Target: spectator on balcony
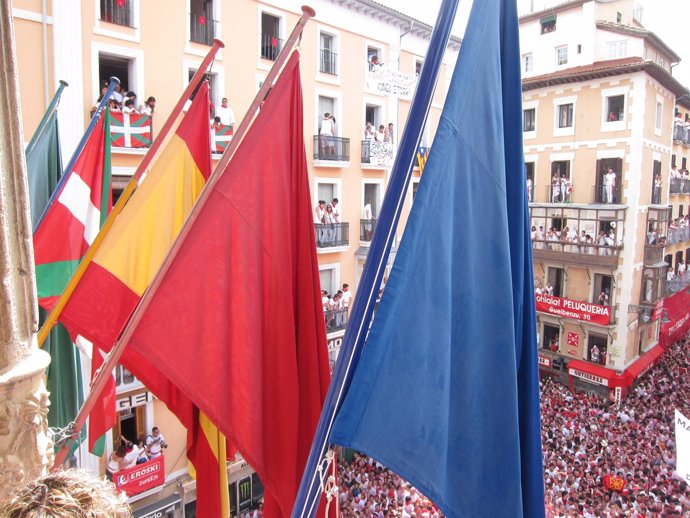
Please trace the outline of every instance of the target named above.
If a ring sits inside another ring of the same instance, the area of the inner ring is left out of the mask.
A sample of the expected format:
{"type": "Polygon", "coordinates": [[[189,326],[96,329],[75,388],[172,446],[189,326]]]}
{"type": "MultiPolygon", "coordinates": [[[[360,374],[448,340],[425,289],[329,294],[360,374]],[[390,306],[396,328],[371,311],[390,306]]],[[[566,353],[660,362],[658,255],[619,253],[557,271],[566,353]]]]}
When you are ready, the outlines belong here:
{"type": "Polygon", "coordinates": [[[135,466],[138,458],[141,452],[139,448],[135,446],[133,442],[127,440],[125,454],[120,463],[120,469],[123,470],[128,469],[135,466]]]}
{"type": "Polygon", "coordinates": [[[106,476],[108,480],[113,481],[113,475],[120,470],[120,464],[125,455],[126,451],[125,447],[123,445],[119,445],[111,454],[108,461],[106,472],[106,476]]]}
{"type": "Polygon", "coordinates": [[[151,96],[139,107],[139,112],[146,115],[152,116],[155,110],[156,101],[155,97],[151,96]]]}
{"type": "Polygon", "coordinates": [[[678,170],[678,166],[674,164],[671,169],[670,174],[671,178],[681,178],[681,175],[679,171],[678,170]]]}
{"type": "Polygon", "coordinates": [[[139,113],[136,109],[135,105],[135,101],[131,98],[128,98],[125,102],[122,112],[125,114],[136,115],[140,114],[139,113]]]}
{"type": "Polygon", "coordinates": [[[385,125],[381,124],[378,129],[375,133],[375,140],[378,142],[384,142],[385,140],[385,125]]]}
{"type": "Polygon", "coordinates": [[[379,62],[379,57],[375,54],[371,56],[369,63],[369,69],[370,71],[374,71],[380,66],[383,64],[379,62]]]}
{"type": "Polygon", "coordinates": [[[367,240],[371,240],[373,227],[372,224],[373,214],[370,199],[367,199],[365,204],[363,208],[363,218],[365,221],[364,229],[365,233],[365,237],[367,240]]]}
{"type": "Polygon", "coordinates": [[[342,295],[343,307],[348,308],[351,302],[352,298],[352,293],[349,288],[349,284],[345,283],[344,282],[342,289],[342,295]]]}
{"type": "Polygon", "coordinates": [[[371,122],[367,122],[364,131],[364,139],[367,140],[374,140],[375,136],[375,130],[371,122]]]}
{"type": "Polygon", "coordinates": [[[532,179],[528,177],[526,180],[526,188],[528,201],[532,201],[532,189],[533,185],[532,183],[532,179]]]}
{"type": "Polygon", "coordinates": [[[323,148],[325,155],[334,158],[335,156],[335,143],[334,139],[335,133],[335,119],[329,112],[325,112],[321,122],[320,135],[323,148]]]}
{"type": "Polygon", "coordinates": [[[601,354],[600,350],[597,345],[594,345],[590,351],[590,360],[595,363],[600,363],[601,358],[601,354]]]}
{"type": "Polygon", "coordinates": [[[544,294],[546,295],[553,296],[554,292],[554,288],[550,282],[548,280],[546,284],[544,287],[544,294]]]}
{"type": "Polygon", "coordinates": [[[561,193],[560,178],[557,172],[552,176],[552,203],[556,203],[561,201],[561,193]]]}
{"type": "Polygon", "coordinates": [[[616,175],[611,167],[609,167],[604,175],[603,183],[604,185],[604,203],[614,203],[614,196],[616,181],[616,175]]]}
{"type": "Polygon", "coordinates": [[[147,435],[145,443],[147,449],[149,454],[150,458],[156,458],[162,455],[162,450],[167,449],[168,445],[166,442],[164,436],[160,432],[159,428],[154,426],[150,435],[147,435]]]}
{"type": "Polygon", "coordinates": [[[536,283],[535,292],[536,295],[540,295],[544,292],[541,281],[537,281],[536,283]]]}
{"type": "Polygon", "coordinates": [[[137,96],[135,92],[131,91],[127,91],[124,95],[123,103],[123,107],[124,105],[128,99],[130,99],[134,101],[134,105],[136,108],[136,102],[137,96]]]}
{"type": "Polygon", "coordinates": [[[540,249],[544,249],[545,245],[543,241],[544,241],[545,237],[544,230],[543,226],[539,226],[539,227],[535,235],[535,239],[537,242],[536,248],[540,249]]]}
{"type": "Polygon", "coordinates": [[[609,296],[606,290],[602,290],[598,298],[598,303],[599,305],[608,306],[609,304],[609,296]]]}
{"type": "Polygon", "coordinates": [[[536,226],[533,225],[531,228],[531,240],[534,241],[536,237],[537,230],[536,226]]]}
{"type": "Polygon", "coordinates": [[[340,223],[340,217],[341,215],[339,206],[339,202],[338,198],[333,198],[330,205],[331,205],[333,214],[336,220],[336,223],[340,223]]]}
{"type": "Polygon", "coordinates": [[[144,439],[140,438],[137,443],[137,447],[139,452],[139,455],[136,461],[136,464],[142,464],[148,461],[149,457],[145,444],[144,439]]]}
{"type": "Polygon", "coordinates": [[[122,106],[124,101],[124,95],[122,87],[123,86],[119,83],[115,85],[112,95],[112,98],[116,101],[119,106],[122,106]]]}
{"type": "Polygon", "coordinates": [[[324,217],[326,204],[325,200],[319,200],[317,206],[314,210],[314,222],[317,224],[324,224],[324,217]]]}
{"type": "Polygon", "coordinates": [[[396,144],[395,143],[395,135],[394,126],[392,122],[391,121],[386,129],[384,141],[389,143],[392,145],[396,144]]]}
{"type": "Polygon", "coordinates": [[[599,247],[599,251],[598,255],[603,256],[609,255],[609,250],[607,250],[608,243],[609,239],[604,230],[601,230],[597,239],[597,244],[599,247]]]}
{"type": "Polygon", "coordinates": [[[212,138],[215,133],[215,131],[221,127],[221,120],[219,116],[216,116],[209,120],[210,129],[212,130],[212,138]]]}
{"type": "Polygon", "coordinates": [[[591,245],[587,247],[587,253],[594,256],[595,252],[594,246],[594,241],[593,237],[589,234],[587,234],[585,239],[585,243],[589,245],[591,245]]]}
{"type": "Polygon", "coordinates": [[[657,174],[654,179],[653,198],[653,203],[658,204],[660,203],[661,197],[662,179],[661,174],[657,174]]]}
{"type": "Polygon", "coordinates": [[[110,99],[108,102],[108,106],[109,110],[113,113],[119,113],[122,111],[119,104],[114,100],[116,99],[110,99]]]}
{"type": "Polygon", "coordinates": [[[226,126],[234,127],[235,119],[234,113],[228,104],[228,98],[222,98],[221,105],[215,109],[215,115],[219,117],[222,124],[226,126]]]}
{"type": "Polygon", "coordinates": [[[333,208],[331,204],[327,204],[326,209],[324,214],[325,236],[326,242],[331,246],[335,243],[337,230],[335,225],[338,223],[337,218],[333,212],[333,208]]]}

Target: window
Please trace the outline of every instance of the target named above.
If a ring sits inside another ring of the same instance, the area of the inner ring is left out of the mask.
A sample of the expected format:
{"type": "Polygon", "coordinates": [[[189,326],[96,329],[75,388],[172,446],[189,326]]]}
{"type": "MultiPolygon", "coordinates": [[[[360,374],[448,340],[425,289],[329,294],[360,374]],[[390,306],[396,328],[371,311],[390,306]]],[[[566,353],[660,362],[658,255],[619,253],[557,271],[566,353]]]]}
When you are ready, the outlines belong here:
{"type": "Polygon", "coordinates": [[[661,131],[662,127],[663,105],[663,103],[657,100],[656,106],[655,123],[655,130],[659,132],[661,131]]]}
{"type": "Polygon", "coordinates": [[[421,73],[423,64],[423,61],[418,59],[416,59],[415,62],[415,71],[416,77],[419,77],[421,73]]]}
{"type": "Polygon", "coordinates": [[[335,38],[333,35],[322,32],[320,34],[320,55],[319,72],[334,75],[337,75],[337,55],[335,52],[335,38]]]}
{"type": "Polygon", "coordinates": [[[215,21],[213,17],[213,1],[205,0],[190,0],[190,41],[210,46],[213,44],[213,40],[215,36],[215,21]]]}
{"type": "Polygon", "coordinates": [[[547,282],[553,286],[553,295],[559,297],[564,297],[564,284],[565,274],[564,269],[560,268],[552,267],[547,267],[547,282]]]}
{"type": "Polygon", "coordinates": [[[263,59],[275,60],[282,48],[283,41],[280,37],[280,19],[276,16],[263,12],[261,14],[261,47],[260,54],[263,59]]]}
{"type": "Polygon", "coordinates": [[[528,162],[525,164],[526,176],[526,185],[528,201],[530,202],[534,201],[534,192],[535,188],[534,181],[535,162],[528,162]]]}
{"type": "MultiPolygon", "coordinates": [[[[207,78],[209,86],[209,95],[211,102],[214,106],[220,106],[220,99],[218,99],[217,91],[218,89],[218,79],[216,73],[207,72],[205,76],[207,78]]],[[[188,82],[190,82],[197,70],[196,68],[188,70],[188,82]]],[[[192,95],[192,99],[195,94],[196,94],[196,90],[192,95]]],[[[201,84],[199,82],[199,87],[201,84]]]]}
{"type": "Polygon", "coordinates": [[[607,97],[606,102],[606,108],[605,118],[606,122],[610,122],[623,121],[625,115],[624,111],[625,97],[624,95],[618,95],[614,96],[607,97]]]}
{"type": "Polygon", "coordinates": [[[568,46],[561,46],[556,48],[556,62],[557,66],[561,66],[568,63],[568,46]]]}
{"type": "Polygon", "coordinates": [[[124,387],[124,386],[136,384],[137,380],[134,375],[123,366],[118,364],[114,370],[116,387],[119,389],[124,387]]]}
{"type": "Polygon", "coordinates": [[[370,72],[376,70],[378,66],[383,65],[382,50],[379,48],[371,46],[367,46],[367,61],[370,72]]]}
{"type": "Polygon", "coordinates": [[[604,158],[596,161],[595,196],[594,202],[607,204],[616,203],[622,203],[621,195],[623,191],[621,190],[623,161],[621,158],[604,158]]]}
{"type": "Polygon", "coordinates": [[[382,190],[382,185],[379,183],[367,183],[369,182],[363,184],[363,193],[364,197],[363,202],[363,217],[366,219],[369,215],[365,213],[369,210],[365,207],[368,203],[370,206],[372,219],[377,219],[379,212],[382,198],[381,194],[382,190]]]}
{"type": "Polygon", "coordinates": [[[613,304],[611,300],[612,295],[613,279],[611,275],[594,274],[594,279],[591,303],[606,306],[612,306],[613,304]]]}
{"type": "Polygon", "coordinates": [[[606,364],[606,359],[608,340],[608,336],[593,333],[589,333],[587,347],[588,347],[587,354],[587,359],[592,362],[604,365],[606,364]]]}
{"type": "Polygon", "coordinates": [[[574,107],[572,103],[560,105],[558,107],[558,128],[569,128],[573,127],[573,117],[574,107]]]}
{"type": "MultiPolygon", "coordinates": [[[[553,161],[551,165],[551,180],[549,201],[552,203],[572,203],[572,183],[570,177],[570,166],[571,164],[569,160],[560,160],[558,161],[553,161]]],[[[559,230],[565,227],[565,222],[561,225],[558,221],[554,219],[551,224],[559,230]]]]}
{"type": "Polygon", "coordinates": [[[608,59],[615,59],[627,57],[627,40],[616,41],[607,43],[607,53],[608,59]]]}
{"type": "Polygon", "coordinates": [[[553,32],[556,30],[556,14],[547,16],[541,18],[540,21],[541,34],[545,34],[553,32]]]}
{"type": "Polygon", "coordinates": [[[324,267],[319,267],[319,274],[321,290],[325,291],[329,294],[337,293],[339,287],[338,270],[333,266],[328,266],[324,267]]]}
{"type": "Polygon", "coordinates": [[[553,352],[558,352],[560,347],[560,327],[556,325],[546,324],[546,322],[543,326],[542,348],[550,350],[553,352]]]}
{"type": "Polygon", "coordinates": [[[532,108],[523,110],[523,132],[531,132],[535,131],[536,113],[536,109],[532,108]]]}
{"type": "Polygon", "coordinates": [[[128,27],[132,27],[132,0],[100,0],[100,20],[106,22],[128,27]]]}
{"type": "Polygon", "coordinates": [[[523,72],[532,72],[533,70],[533,55],[534,54],[531,53],[523,55],[523,72]]]}

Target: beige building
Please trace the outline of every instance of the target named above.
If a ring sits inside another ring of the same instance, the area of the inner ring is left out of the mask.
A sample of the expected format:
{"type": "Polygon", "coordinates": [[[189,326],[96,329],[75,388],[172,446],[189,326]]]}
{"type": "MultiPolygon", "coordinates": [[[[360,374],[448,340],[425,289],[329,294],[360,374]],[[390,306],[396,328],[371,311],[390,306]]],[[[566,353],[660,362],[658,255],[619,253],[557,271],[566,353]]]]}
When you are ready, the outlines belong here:
{"type": "Polygon", "coordinates": [[[532,226],[541,372],[559,378],[577,388],[609,392],[619,398],[662,351],[659,345],[668,264],[688,260],[683,253],[667,263],[663,258],[688,245],[687,240],[669,245],[670,206],[679,198],[668,178],[672,160],[681,160],[683,144],[673,144],[674,112],[678,97],[687,96],[687,89],[672,76],[672,66],[681,58],[641,24],[642,12],[630,1],[575,0],[544,11],[532,13],[520,19],[523,81],[524,144],[532,226]]]}
{"type": "MultiPolygon", "coordinates": [[[[152,122],[154,138],[216,37],[225,42],[209,72],[212,102],[218,107],[226,96],[239,123],[301,13],[301,2],[290,0],[171,0],[96,0],[72,1],[12,0],[20,75],[22,116],[27,140],[38,124],[60,79],[69,83],[60,103],[60,121],[64,163],[68,160],[87,125],[103,81],[117,75],[124,89],[138,94],[137,105],[152,95],[158,100],[152,122]]],[[[372,236],[393,161],[428,44],[431,27],[370,0],[316,0],[310,4],[317,16],[307,24],[301,40],[305,135],[313,202],[338,200],[339,220],[334,230],[315,222],[322,289],[333,295],[345,283],[356,289],[372,236]],[[335,116],[334,147],[325,146],[320,134],[325,112],[335,116]],[[388,138],[364,137],[367,121],[377,130],[382,125],[388,138]]],[[[116,373],[120,419],[111,436],[144,437],[155,424],[163,433],[170,447],[165,452],[165,483],[131,498],[137,516],[181,516],[184,505],[188,516],[194,516],[195,484],[186,473],[185,433],[173,415],[121,366],[116,373]]],[[[262,492],[261,483],[239,457],[228,466],[233,512],[244,511],[262,492]]],[[[430,146],[459,49],[459,38],[450,39],[421,145],[430,146]]],[[[113,148],[113,172],[116,190],[123,188],[147,150],[126,145],[113,148]]],[[[327,313],[329,346],[335,359],[347,319],[347,309],[327,313]]],[[[104,473],[105,462],[81,451],[79,463],[104,473]]],[[[403,215],[403,225],[420,177],[416,171],[403,215]]]]}

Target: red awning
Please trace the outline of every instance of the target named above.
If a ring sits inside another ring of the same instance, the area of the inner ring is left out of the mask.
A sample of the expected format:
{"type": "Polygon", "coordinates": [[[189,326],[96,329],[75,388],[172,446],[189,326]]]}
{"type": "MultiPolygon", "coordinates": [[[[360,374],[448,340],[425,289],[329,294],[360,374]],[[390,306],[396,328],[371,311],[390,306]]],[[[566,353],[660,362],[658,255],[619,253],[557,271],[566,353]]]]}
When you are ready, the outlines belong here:
{"type": "Polygon", "coordinates": [[[660,345],[657,345],[644,354],[630,366],[626,370],[624,374],[629,377],[631,383],[637,379],[642,374],[654,365],[664,350],[660,345]]]}
{"type": "Polygon", "coordinates": [[[611,387],[613,386],[611,382],[620,379],[618,373],[615,371],[596,364],[580,360],[573,359],[568,362],[568,371],[570,375],[588,380],[589,381],[611,387]],[[601,383],[604,379],[609,383],[601,383]],[[582,373],[586,374],[591,376],[583,376],[582,373]]]}

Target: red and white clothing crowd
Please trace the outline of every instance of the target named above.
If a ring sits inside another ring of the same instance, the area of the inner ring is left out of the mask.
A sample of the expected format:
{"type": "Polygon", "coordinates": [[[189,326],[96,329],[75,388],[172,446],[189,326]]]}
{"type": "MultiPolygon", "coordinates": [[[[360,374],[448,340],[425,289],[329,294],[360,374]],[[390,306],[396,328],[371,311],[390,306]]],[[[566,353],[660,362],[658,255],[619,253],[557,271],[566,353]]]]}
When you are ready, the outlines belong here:
{"type": "MultiPolygon", "coordinates": [[[[547,379],[540,381],[546,514],[550,518],[584,517],[591,518],[629,517],[635,518],[690,517],[690,485],[675,473],[676,454],[675,449],[674,411],[678,409],[685,417],[690,415],[690,338],[686,338],[669,347],[656,366],[644,375],[630,395],[620,403],[614,403],[594,394],[573,393],[557,382],[547,379]]],[[[353,462],[339,461],[340,508],[343,518],[438,518],[441,514],[432,503],[396,475],[368,457],[355,455],[353,462]]]]}

